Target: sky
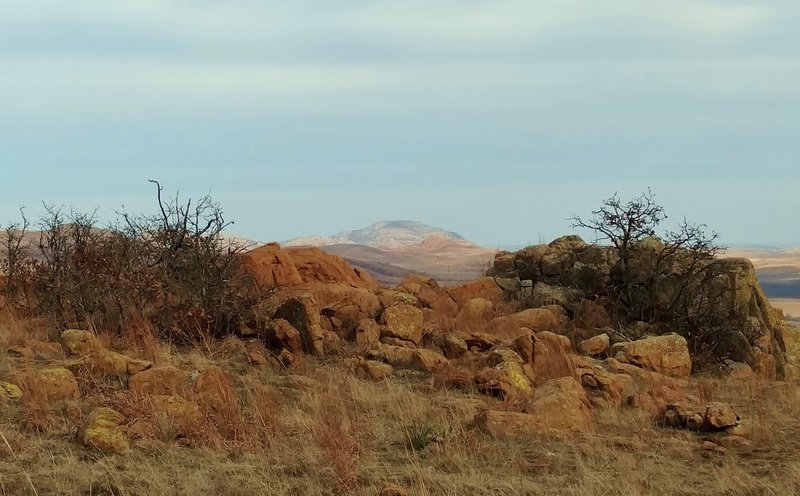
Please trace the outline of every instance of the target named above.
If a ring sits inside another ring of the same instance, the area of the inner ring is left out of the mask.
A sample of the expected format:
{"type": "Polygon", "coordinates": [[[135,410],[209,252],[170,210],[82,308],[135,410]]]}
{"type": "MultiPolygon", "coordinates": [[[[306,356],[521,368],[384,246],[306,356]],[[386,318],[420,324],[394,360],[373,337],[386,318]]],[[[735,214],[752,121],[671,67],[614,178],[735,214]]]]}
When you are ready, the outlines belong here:
{"type": "Polygon", "coordinates": [[[800,3],[795,0],[603,0],[394,0],[193,1],[143,0],[0,1],[0,220],[13,219],[21,204],[35,217],[43,201],[97,211],[105,220],[121,209],[152,212],[155,207],[151,178],[185,197],[211,193],[223,206],[236,234],[265,241],[360,228],[377,220],[414,219],[455,231],[486,246],[518,246],[549,239],[572,230],[568,216],[588,213],[615,192],[630,198],[650,187],[673,220],[686,217],[718,231],[727,245],[800,246],[800,3]]]}

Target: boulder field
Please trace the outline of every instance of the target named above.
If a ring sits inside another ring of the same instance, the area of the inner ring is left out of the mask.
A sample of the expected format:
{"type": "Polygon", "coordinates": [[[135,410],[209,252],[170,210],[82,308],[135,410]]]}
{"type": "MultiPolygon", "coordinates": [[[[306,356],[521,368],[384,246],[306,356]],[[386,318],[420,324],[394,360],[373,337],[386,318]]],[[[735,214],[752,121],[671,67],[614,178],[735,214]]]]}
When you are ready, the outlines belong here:
{"type": "MultiPolygon", "coordinates": [[[[277,244],[265,245],[245,254],[243,260],[255,279],[275,289],[267,300],[254,311],[252,321],[243,325],[239,337],[247,343],[250,364],[291,370],[300,354],[340,364],[358,378],[370,381],[383,381],[409,374],[427,377],[450,388],[485,394],[488,407],[477,414],[473,424],[491,435],[504,438],[557,432],[562,435],[595,430],[594,415],[600,409],[640,408],[667,427],[745,436],[742,421],[730,405],[696,399],[690,386],[694,363],[685,337],[667,332],[626,339],[613,329],[602,305],[557,284],[580,264],[606,264],[603,250],[572,237],[513,253],[499,252],[490,276],[456,287],[444,287],[428,276],[411,276],[394,288],[380,287],[370,276],[349,266],[344,260],[315,249],[293,248],[285,251],[277,244]]],[[[0,394],[13,403],[33,393],[52,403],[80,398],[76,376],[90,371],[94,376],[113,378],[147,402],[150,413],[176,418],[179,429],[190,430],[200,417],[239,404],[228,372],[212,365],[196,370],[155,364],[106,349],[91,331],[64,330],[59,343],[23,342],[8,350],[26,365],[6,377],[0,376],[0,394]]],[[[799,331],[786,326],[764,297],[750,265],[738,260],[726,262],[730,269],[730,307],[722,310],[733,319],[744,319],[760,331],[744,339],[742,354],[729,356],[725,366],[731,377],[788,377],[797,362],[799,331]]],[[[131,441],[154,427],[146,420],[127,418],[128,413],[99,405],[84,418],[77,437],[83,444],[105,452],[129,451],[131,441]]]]}

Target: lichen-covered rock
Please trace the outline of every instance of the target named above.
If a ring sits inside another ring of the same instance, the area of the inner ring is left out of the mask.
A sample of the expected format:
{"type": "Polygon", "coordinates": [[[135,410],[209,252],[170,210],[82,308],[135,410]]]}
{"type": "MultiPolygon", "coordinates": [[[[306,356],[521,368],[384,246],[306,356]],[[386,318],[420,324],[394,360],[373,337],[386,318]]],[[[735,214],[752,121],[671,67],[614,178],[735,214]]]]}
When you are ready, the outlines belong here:
{"type": "Polygon", "coordinates": [[[551,380],[536,388],[530,401],[525,408],[525,412],[542,419],[548,428],[560,430],[579,431],[585,431],[590,430],[593,424],[593,419],[590,402],[580,384],[573,377],[564,377],[551,380]]]}
{"type": "Polygon", "coordinates": [[[416,369],[428,372],[432,372],[447,366],[449,362],[445,356],[438,352],[422,348],[415,350],[413,360],[413,365],[416,369]]]}
{"type": "Polygon", "coordinates": [[[362,319],[357,325],[355,338],[356,342],[359,347],[364,348],[369,347],[378,343],[380,338],[380,326],[372,319],[362,319]]]}
{"type": "Polygon", "coordinates": [[[6,398],[12,400],[16,400],[21,399],[24,395],[23,391],[16,385],[11,383],[7,382],[0,381],[0,393],[6,398]]]}
{"type": "Polygon", "coordinates": [[[485,411],[478,414],[475,419],[476,425],[493,436],[503,438],[531,437],[546,433],[561,432],[582,432],[592,430],[593,420],[589,402],[579,384],[573,378],[561,378],[549,382],[536,390],[532,400],[526,408],[526,413],[491,411],[485,411]]]}
{"type": "Polygon", "coordinates": [[[86,446],[94,448],[105,453],[123,453],[129,450],[130,447],[125,427],[125,417],[111,408],[99,407],[93,410],[82,423],[78,432],[78,436],[82,443],[86,446]]]}
{"type": "Polygon", "coordinates": [[[495,316],[494,304],[489,300],[482,298],[472,298],[462,305],[455,318],[455,327],[460,333],[483,332],[487,332],[489,324],[495,316]]]}
{"type": "Polygon", "coordinates": [[[610,337],[605,333],[604,333],[582,341],[577,345],[580,352],[586,355],[593,356],[601,355],[607,353],[610,347],[610,337]]]}
{"type": "Polygon", "coordinates": [[[685,378],[691,376],[692,364],[686,339],[677,334],[669,334],[660,336],[646,338],[628,343],[615,357],[618,360],[672,377],[685,378]]]}
{"type": "Polygon", "coordinates": [[[390,364],[396,367],[405,368],[411,368],[414,363],[416,350],[408,348],[382,344],[377,345],[379,346],[369,349],[366,354],[368,358],[390,364]]]}
{"type": "Polygon", "coordinates": [[[477,390],[485,394],[505,399],[510,398],[521,398],[529,396],[533,391],[530,381],[525,372],[523,366],[519,362],[513,361],[499,363],[493,367],[483,369],[475,376],[474,380],[477,390]]]}
{"type": "Polygon", "coordinates": [[[24,391],[35,392],[35,394],[41,395],[49,402],[54,402],[63,400],[76,399],[79,395],[79,390],[77,381],[74,375],[70,370],[63,368],[45,368],[43,369],[29,369],[13,374],[9,381],[17,386],[24,391]]]}
{"type": "Polygon", "coordinates": [[[88,331],[73,329],[62,331],[61,338],[62,345],[67,355],[71,356],[80,357],[92,354],[96,352],[104,352],[104,348],[95,335],[88,331]]]}
{"type": "Polygon", "coordinates": [[[399,304],[388,308],[384,312],[382,316],[382,322],[386,325],[382,330],[382,337],[390,337],[409,341],[415,344],[419,344],[422,339],[422,332],[424,320],[422,311],[417,308],[406,304],[399,304]]]}

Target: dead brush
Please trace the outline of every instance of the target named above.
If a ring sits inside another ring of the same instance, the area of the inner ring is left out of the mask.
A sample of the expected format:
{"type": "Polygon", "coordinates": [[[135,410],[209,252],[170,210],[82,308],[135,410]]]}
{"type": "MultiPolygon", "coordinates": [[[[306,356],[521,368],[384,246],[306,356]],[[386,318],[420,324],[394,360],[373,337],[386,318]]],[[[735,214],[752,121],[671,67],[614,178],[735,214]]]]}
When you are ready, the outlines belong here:
{"type": "Polygon", "coordinates": [[[339,493],[350,493],[357,487],[357,478],[359,466],[361,445],[356,427],[356,423],[348,408],[348,397],[352,403],[352,396],[345,387],[341,386],[334,391],[329,392],[323,395],[320,400],[317,424],[315,431],[315,441],[322,450],[326,461],[334,473],[336,488],[339,493]]]}
{"type": "Polygon", "coordinates": [[[132,356],[148,360],[155,363],[159,362],[162,354],[162,349],[163,345],[151,323],[142,317],[134,314],[128,321],[125,330],[117,336],[115,336],[115,343],[121,348],[127,350],[128,354],[132,356]]]}
{"type": "Polygon", "coordinates": [[[77,381],[81,397],[96,397],[100,399],[105,399],[113,395],[117,391],[126,387],[124,379],[118,376],[106,374],[106,372],[95,366],[90,362],[71,368],[71,369],[77,381]]]}
{"type": "Polygon", "coordinates": [[[768,384],[759,380],[754,380],[747,383],[746,393],[749,405],[749,413],[752,420],[752,437],[753,441],[764,446],[770,446],[774,440],[775,432],[774,426],[775,420],[768,396],[768,384]]]}
{"type": "Polygon", "coordinates": [[[453,366],[448,366],[440,369],[435,372],[433,378],[433,387],[440,390],[447,389],[452,389],[467,392],[474,392],[475,388],[474,379],[474,374],[465,368],[453,366]]]}
{"type": "Polygon", "coordinates": [[[697,383],[697,390],[700,401],[704,404],[714,401],[714,395],[716,388],[716,384],[712,379],[706,378],[700,378],[697,383]]]}
{"type": "Polygon", "coordinates": [[[282,398],[279,392],[273,387],[257,383],[244,388],[244,403],[246,404],[245,417],[248,433],[246,437],[249,441],[248,447],[254,450],[267,449],[271,447],[275,436],[282,431],[281,415],[282,411],[282,398]]]}

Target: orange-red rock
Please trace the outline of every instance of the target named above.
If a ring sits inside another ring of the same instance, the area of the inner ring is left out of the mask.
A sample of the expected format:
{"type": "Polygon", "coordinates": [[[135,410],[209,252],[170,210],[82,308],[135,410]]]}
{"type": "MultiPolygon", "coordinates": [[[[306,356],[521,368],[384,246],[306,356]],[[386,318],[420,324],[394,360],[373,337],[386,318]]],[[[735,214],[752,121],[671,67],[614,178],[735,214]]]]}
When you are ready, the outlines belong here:
{"type": "Polygon", "coordinates": [[[288,248],[287,252],[304,282],[339,283],[347,284],[356,287],[371,289],[376,289],[380,286],[369,274],[353,267],[340,257],[328,254],[318,248],[288,248]]]}
{"type": "Polygon", "coordinates": [[[299,285],[303,280],[292,259],[277,243],[269,243],[242,254],[242,262],[258,283],[266,287],[281,287],[299,285]]]}

